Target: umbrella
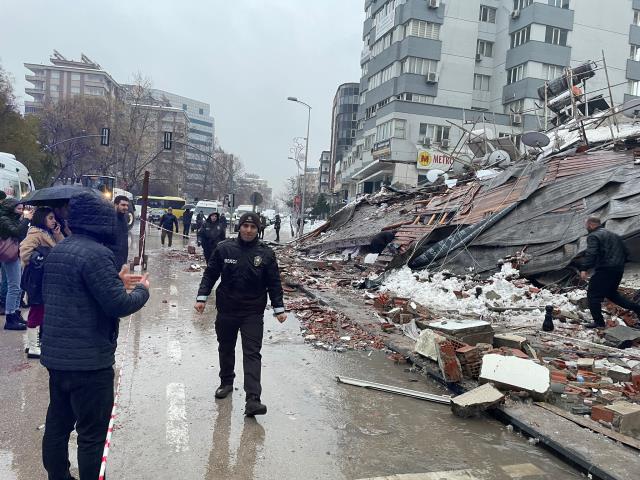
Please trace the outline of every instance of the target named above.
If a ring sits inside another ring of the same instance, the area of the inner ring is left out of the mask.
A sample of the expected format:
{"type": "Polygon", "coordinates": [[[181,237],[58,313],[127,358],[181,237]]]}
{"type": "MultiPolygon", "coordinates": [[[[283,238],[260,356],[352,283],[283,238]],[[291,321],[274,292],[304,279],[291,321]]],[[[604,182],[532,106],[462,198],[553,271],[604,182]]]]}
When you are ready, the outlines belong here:
{"type": "Polygon", "coordinates": [[[31,192],[22,202],[22,203],[30,205],[48,205],[52,203],[63,201],[68,201],[73,196],[81,192],[86,191],[94,192],[95,190],[78,185],[59,185],[45,188],[31,192]]]}

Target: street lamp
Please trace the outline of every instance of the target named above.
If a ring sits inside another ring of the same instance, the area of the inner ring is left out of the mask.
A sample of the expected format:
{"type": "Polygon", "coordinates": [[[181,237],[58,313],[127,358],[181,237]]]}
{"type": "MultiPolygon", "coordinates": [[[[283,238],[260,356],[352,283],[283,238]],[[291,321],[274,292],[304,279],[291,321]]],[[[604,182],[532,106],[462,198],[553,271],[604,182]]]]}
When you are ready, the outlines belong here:
{"type": "Polygon", "coordinates": [[[301,204],[301,212],[302,218],[298,235],[300,238],[303,234],[304,228],[305,202],[306,198],[307,178],[306,179],[307,171],[308,154],[309,142],[310,118],[311,114],[311,106],[295,97],[287,97],[287,100],[301,104],[308,108],[308,117],[307,130],[305,151],[305,155],[303,177],[303,186],[301,204]]]}

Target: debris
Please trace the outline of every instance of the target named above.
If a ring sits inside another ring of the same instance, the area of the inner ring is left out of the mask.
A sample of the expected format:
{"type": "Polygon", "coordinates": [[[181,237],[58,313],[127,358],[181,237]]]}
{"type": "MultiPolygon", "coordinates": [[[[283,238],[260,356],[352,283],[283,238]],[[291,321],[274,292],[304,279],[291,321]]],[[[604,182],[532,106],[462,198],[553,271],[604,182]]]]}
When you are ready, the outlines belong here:
{"type": "Polygon", "coordinates": [[[513,348],[523,350],[524,346],[527,342],[527,338],[519,335],[498,333],[494,335],[493,346],[497,348],[504,347],[513,348]]]}
{"type": "Polygon", "coordinates": [[[496,406],[504,401],[504,395],[489,383],[483,385],[451,399],[452,412],[459,417],[466,418],[476,416],[485,411],[496,406]]]}
{"type": "Polygon", "coordinates": [[[640,438],[640,405],[624,401],[619,401],[605,407],[607,409],[613,412],[614,416],[612,424],[620,433],[640,438]]]}
{"type": "Polygon", "coordinates": [[[628,348],[638,344],[640,344],[640,330],[634,329],[627,326],[621,326],[605,329],[605,339],[609,345],[619,348],[628,348]]]}
{"type": "Polygon", "coordinates": [[[443,332],[450,336],[454,337],[462,342],[472,345],[479,343],[492,343],[494,334],[490,323],[482,320],[447,320],[428,324],[427,327],[434,330],[443,332]]]}
{"type": "Polygon", "coordinates": [[[451,340],[445,340],[437,343],[437,348],[438,362],[444,381],[448,383],[456,383],[462,381],[462,372],[460,364],[456,355],[456,346],[451,340]]]}
{"type": "Polygon", "coordinates": [[[433,394],[392,386],[341,376],[337,376],[336,380],[340,383],[391,393],[442,404],[449,404],[451,400],[451,396],[433,394]]]}
{"type": "Polygon", "coordinates": [[[416,342],[415,351],[419,354],[436,362],[438,358],[437,350],[437,346],[440,340],[444,340],[444,338],[436,332],[432,330],[425,329],[421,332],[420,336],[416,342]]]}
{"type": "Polygon", "coordinates": [[[506,356],[495,354],[488,354],[483,357],[480,378],[480,382],[493,382],[498,388],[502,388],[525,391],[537,396],[545,395],[549,391],[550,385],[550,371],[545,367],[538,364],[531,360],[527,360],[512,356],[506,356]]]}

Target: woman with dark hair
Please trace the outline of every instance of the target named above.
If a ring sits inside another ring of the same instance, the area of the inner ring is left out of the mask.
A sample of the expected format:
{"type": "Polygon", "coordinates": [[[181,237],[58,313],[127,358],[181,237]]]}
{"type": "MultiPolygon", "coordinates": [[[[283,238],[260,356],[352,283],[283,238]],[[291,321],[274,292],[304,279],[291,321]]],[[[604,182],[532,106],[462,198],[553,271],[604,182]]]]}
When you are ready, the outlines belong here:
{"type": "Polygon", "coordinates": [[[46,207],[39,207],[34,213],[26,238],[20,243],[20,257],[23,268],[23,284],[28,295],[30,308],[27,320],[27,338],[28,342],[27,353],[27,358],[40,358],[39,332],[44,315],[44,306],[42,298],[42,263],[51,248],[64,239],[60,225],[56,220],[53,209],[46,207]]]}
{"type": "Polygon", "coordinates": [[[212,212],[208,217],[204,223],[202,228],[198,231],[198,244],[202,246],[206,262],[208,262],[209,258],[217,246],[219,242],[225,239],[225,231],[219,220],[219,214],[216,212],[212,212]]]}

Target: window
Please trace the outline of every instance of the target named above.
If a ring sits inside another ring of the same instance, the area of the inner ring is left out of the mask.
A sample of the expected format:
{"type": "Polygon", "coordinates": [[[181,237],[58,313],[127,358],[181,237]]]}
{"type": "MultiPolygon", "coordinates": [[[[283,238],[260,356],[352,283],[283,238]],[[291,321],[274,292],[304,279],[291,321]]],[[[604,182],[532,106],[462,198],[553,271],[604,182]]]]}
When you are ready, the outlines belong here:
{"type": "Polygon", "coordinates": [[[368,73],[369,62],[367,60],[367,62],[363,64],[361,68],[362,68],[362,73],[361,77],[364,77],[369,74],[368,73]]]}
{"type": "Polygon", "coordinates": [[[634,10],[634,15],[633,24],[637,26],[640,26],[640,10],[634,10]]]}
{"type": "Polygon", "coordinates": [[[568,45],[567,44],[567,40],[568,30],[551,27],[547,25],[546,29],[545,40],[546,43],[564,46],[568,45]]]}
{"type": "Polygon", "coordinates": [[[630,48],[630,59],[636,61],[640,61],[640,46],[632,44],[630,48]]]}
{"type": "Polygon", "coordinates": [[[394,77],[394,70],[395,64],[392,64],[387,67],[381,71],[375,74],[369,78],[368,90],[371,90],[379,86],[394,77]]]}
{"type": "Polygon", "coordinates": [[[562,76],[564,67],[555,65],[547,64],[543,64],[543,78],[547,80],[552,80],[562,76]]]}
{"type": "Polygon", "coordinates": [[[481,91],[489,91],[490,89],[490,76],[486,75],[479,74],[475,74],[474,77],[474,90],[481,91]]]}
{"type": "Polygon", "coordinates": [[[408,57],[402,61],[402,73],[407,73],[423,75],[427,75],[430,73],[435,73],[437,70],[437,61],[415,57],[408,57]]]}
{"type": "Polygon", "coordinates": [[[187,111],[187,104],[183,104],[182,107],[183,111],[187,111]]]}
{"type": "Polygon", "coordinates": [[[430,124],[421,123],[419,133],[419,141],[423,142],[425,138],[429,139],[434,143],[440,143],[444,139],[449,140],[450,127],[430,124]]]}
{"type": "Polygon", "coordinates": [[[372,148],[373,144],[375,141],[375,134],[372,134],[365,137],[365,143],[364,148],[365,150],[369,150],[372,148]]]}
{"type": "Polygon", "coordinates": [[[420,94],[410,93],[404,93],[400,95],[399,94],[397,99],[400,100],[418,103],[430,104],[434,104],[435,97],[420,94]]]}
{"type": "Polygon", "coordinates": [[[632,80],[630,81],[629,82],[629,94],[635,96],[640,96],[640,81],[636,81],[632,80]]]}
{"type": "Polygon", "coordinates": [[[392,138],[397,138],[404,139],[406,131],[406,120],[398,119],[394,119],[383,123],[377,126],[376,131],[376,138],[378,142],[380,142],[392,138]]]}
{"type": "Polygon", "coordinates": [[[104,94],[104,89],[99,87],[95,87],[87,86],[85,88],[85,93],[88,95],[99,96],[103,96],[104,94]]]}
{"type": "Polygon", "coordinates": [[[511,48],[514,48],[523,44],[530,40],[530,33],[531,27],[530,25],[526,27],[515,32],[511,34],[511,48]]]}
{"type": "Polygon", "coordinates": [[[533,2],[533,0],[514,0],[513,2],[514,6],[514,10],[521,10],[528,6],[530,6],[533,2]]]}
{"type": "Polygon", "coordinates": [[[440,28],[439,24],[419,20],[413,19],[407,23],[406,32],[406,36],[414,36],[424,38],[435,39],[439,39],[440,28]]]}
{"type": "Polygon", "coordinates": [[[493,57],[493,42],[488,41],[484,40],[478,40],[477,43],[477,52],[475,53],[479,54],[484,57],[493,57]]]}
{"type": "Polygon", "coordinates": [[[521,64],[517,66],[508,70],[507,71],[507,84],[514,83],[521,80],[525,77],[526,64],[521,64]]]}
{"type": "Polygon", "coordinates": [[[548,0],[548,4],[552,6],[559,7],[557,8],[569,9],[569,0],[548,0]]]}
{"type": "Polygon", "coordinates": [[[59,79],[60,77],[60,73],[61,72],[53,70],[55,71],[51,71],[50,75],[51,79],[59,79]]]}
{"type": "Polygon", "coordinates": [[[491,23],[496,24],[496,13],[497,9],[484,5],[480,5],[479,20],[481,22],[491,23]]]}
{"type": "Polygon", "coordinates": [[[522,99],[506,104],[504,107],[504,113],[506,114],[517,113],[521,113],[524,109],[524,100],[522,99]]]}
{"type": "Polygon", "coordinates": [[[370,54],[371,57],[374,57],[378,55],[387,48],[391,45],[392,37],[393,33],[389,33],[385,35],[372,46],[370,54]]]}
{"type": "Polygon", "coordinates": [[[71,73],[71,80],[74,81],[79,81],[80,79],[80,74],[78,73],[71,73]]]}
{"type": "Polygon", "coordinates": [[[73,94],[80,94],[80,87],[78,86],[71,86],[70,89],[70,93],[73,94]]]}
{"type": "Polygon", "coordinates": [[[204,115],[204,111],[201,107],[199,110],[199,113],[200,115],[204,115]]]}

